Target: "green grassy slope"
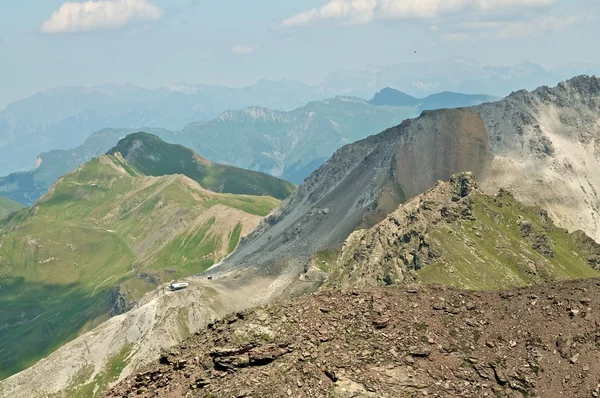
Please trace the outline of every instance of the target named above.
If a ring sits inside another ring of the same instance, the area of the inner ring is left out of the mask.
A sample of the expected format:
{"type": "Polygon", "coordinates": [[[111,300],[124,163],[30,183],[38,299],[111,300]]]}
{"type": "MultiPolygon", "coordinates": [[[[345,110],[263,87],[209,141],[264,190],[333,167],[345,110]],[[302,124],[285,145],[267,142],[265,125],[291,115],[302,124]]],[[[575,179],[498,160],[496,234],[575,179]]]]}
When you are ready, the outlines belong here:
{"type": "Polygon", "coordinates": [[[474,220],[460,220],[460,229],[443,223],[430,234],[430,243],[435,253],[443,253],[442,257],[418,271],[419,279],[424,283],[441,284],[470,289],[493,290],[537,284],[544,282],[596,277],[600,276],[599,269],[594,269],[590,260],[594,252],[584,246],[577,236],[557,227],[547,219],[541,209],[523,206],[510,195],[505,194],[494,197],[475,195],[474,220]]]}
{"type": "Polygon", "coordinates": [[[9,214],[13,212],[17,211],[23,208],[24,206],[20,204],[2,196],[0,196],[0,219],[5,217],[9,214]]]}
{"type": "MultiPolygon", "coordinates": [[[[111,148],[122,138],[129,134],[138,131],[133,129],[110,129],[106,128],[94,133],[81,145],[73,149],[63,150],[54,150],[42,153],[38,158],[38,167],[31,171],[12,173],[6,176],[0,177],[0,194],[25,205],[31,205],[45,193],[58,178],[94,158],[103,154],[111,148]]],[[[168,130],[151,128],[146,130],[165,138],[170,138],[173,133],[168,130]]]]}
{"type": "Polygon", "coordinates": [[[261,173],[213,163],[201,157],[189,149],[180,145],[170,144],[163,141],[156,135],[140,132],[127,136],[108,152],[110,154],[121,153],[128,163],[132,165],[146,175],[158,176],[174,174],[183,174],[196,181],[202,186],[212,191],[227,193],[271,196],[278,199],[284,199],[294,192],[295,185],[283,180],[261,173]]]}
{"type": "Polygon", "coordinates": [[[62,178],[35,207],[17,212],[0,223],[0,378],[4,378],[30,365],[56,348],[114,314],[124,311],[135,300],[158,284],[203,271],[229,254],[237,245],[241,230],[251,229],[279,202],[274,198],[215,193],[204,189],[185,176],[148,177],[119,157],[103,155],[62,178]]]}

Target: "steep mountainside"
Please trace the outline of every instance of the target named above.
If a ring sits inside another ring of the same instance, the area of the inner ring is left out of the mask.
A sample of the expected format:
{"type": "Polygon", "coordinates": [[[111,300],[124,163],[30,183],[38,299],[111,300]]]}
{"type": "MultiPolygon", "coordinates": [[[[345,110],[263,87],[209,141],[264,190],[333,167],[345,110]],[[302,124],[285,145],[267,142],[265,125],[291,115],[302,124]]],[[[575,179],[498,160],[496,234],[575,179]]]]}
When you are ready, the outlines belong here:
{"type": "Polygon", "coordinates": [[[112,156],[103,155],[61,178],[43,198],[32,208],[21,211],[0,223],[0,345],[0,377],[5,377],[25,368],[61,345],[113,315],[126,311],[145,293],[166,282],[202,271],[221,260],[235,249],[240,238],[255,228],[261,218],[277,205],[277,200],[266,196],[259,197],[216,193],[203,188],[194,181],[182,175],[158,177],[146,176],[118,155],[112,156]]]}
{"type": "Polygon", "coordinates": [[[135,128],[154,126],[170,129],[180,129],[192,122],[214,118],[227,109],[239,109],[250,106],[262,106],[285,110],[293,109],[313,100],[321,100],[327,96],[299,82],[284,80],[275,82],[260,81],[255,85],[243,88],[231,88],[203,85],[175,85],[168,88],[146,89],[130,85],[105,85],[88,88],[78,87],[66,87],[49,90],[8,105],[3,111],[0,105],[0,176],[13,172],[30,169],[32,160],[40,153],[55,149],[67,149],[81,145],[92,132],[108,127],[135,128]]]}
{"type": "Polygon", "coordinates": [[[581,229],[600,243],[600,172],[600,79],[596,76],[580,76],[559,84],[556,88],[541,87],[530,93],[523,90],[515,93],[493,106],[486,103],[475,108],[484,121],[490,138],[490,148],[494,159],[481,181],[484,192],[493,193],[500,187],[506,188],[515,194],[516,198],[527,205],[538,205],[545,209],[559,225],[569,230],[581,229]]]}
{"type": "Polygon", "coordinates": [[[418,99],[398,90],[390,88],[385,88],[376,94],[368,103],[378,106],[406,106],[417,107],[418,111],[429,110],[465,107],[472,106],[487,102],[495,101],[501,99],[496,97],[485,95],[473,95],[450,92],[442,92],[430,95],[424,98],[418,99]]]}
{"type": "Polygon", "coordinates": [[[562,283],[502,292],[471,292],[439,287],[415,286],[325,291],[265,307],[234,314],[210,325],[195,336],[168,351],[151,365],[122,382],[104,396],[109,397],[238,397],[242,396],[362,398],[389,397],[503,397],[586,398],[600,396],[600,352],[598,345],[600,334],[600,298],[595,293],[600,286],[600,279],[562,283]]]}
{"type": "Polygon", "coordinates": [[[418,119],[405,121],[399,126],[340,149],[327,163],[309,177],[303,185],[261,224],[260,228],[247,239],[230,259],[214,272],[226,272],[233,268],[254,264],[263,266],[271,262],[280,266],[288,263],[300,269],[314,252],[341,245],[349,234],[359,227],[371,226],[380,221],[401,203],[433,186],[437,180],[448,180],[454,173],[472,170],[479,176],[488,167],[491,157],[489,152],[487,132],[479,115],[473,109],[464,109],[427,112],[418,119]]]}
{"type": "Polygon", "coordinates": [[[555,226],[545,210],[522,206],[510,193],[503,191],[494,196],[485,195],[478,188],[470,173],[462,173],[452,177],[449,183],[439,182],[434,188],[402,205],[373,228],[354,232],[345,242],[339,259],[325,264],[329,271],[326,286],[370,286],[417,282],[447,285],[465,289],[489,290],[504,289],[554,281],[600,276],[600,245],[580,231],[571,234],[555,226]]]}
{"type": "Polygon", "coordinates": [[[438,180],[448,180],[453,173],[472,170],[484,193],[495,195],[500,187],[515,193],[515,197],[526,205],[537,205],[546,210],[558,226],[571,230],[581,230],[600,242],[600,172],[600,81],[599,77],[579,76],[552,88],[543,87],[532,92],[520,91],[500,101],[468,108],[426,111],[417,119],[405,121],[399,126],[342,148],[324,165],[309,177],[296,193],[282,204],[221,268],[223,272],[248,264],[263,264],[273,261],[281,265],[291,260],[298,268],[311,253],[341,245],[350,233],[360,227],[369,227],[382,220],[402,202],[429,189],[438,180]]]}
{"type": "Polygon", "coordinates": [[[23,208],[23,206],[22,205],[4,197],[0,196],[0,219],[4,218],[6,216],[11,213],[19,210],[23,208]]]}
{"type": "Polygon", "coordinates": [[[108,151],[109,156],[119,153],[126,159],[127,163],[148,176],[161,176],[175,174],[182,174],[198,182],[201,186],[214,192],[253,195],[259,196],[264,195],[280,199],[284,199],[294,192],[296,187],[289,182],[261,173],[215,163],[199,156],[191,150],[180,145],[170,144],[163,141],[157,136],[142,132],[131,134],[121,140],[115,147],[108,151]]]}

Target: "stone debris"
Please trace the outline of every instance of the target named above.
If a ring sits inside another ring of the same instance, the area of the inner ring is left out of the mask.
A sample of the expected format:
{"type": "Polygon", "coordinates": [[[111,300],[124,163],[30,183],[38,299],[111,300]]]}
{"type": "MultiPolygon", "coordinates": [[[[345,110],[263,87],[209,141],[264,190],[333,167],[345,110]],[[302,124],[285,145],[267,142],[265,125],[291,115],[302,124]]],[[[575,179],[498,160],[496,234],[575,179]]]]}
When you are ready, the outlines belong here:
{"type": "Polygon", "coordinates": [[[590,293],[600,289],[600,279],[544,285],[505,292],[471,292],[432,286],[329,290],[233,315],[214,323],[179,346],[162,355],[156,363],[124,380],[107,393],[106,397],[376,397],[545,397],[598,397],[600,393],[600,312],[588,309],[599,308],[600,299],[590,293]],[[574,310],[580,311],[579,316],[571,317],[574,310]]]}

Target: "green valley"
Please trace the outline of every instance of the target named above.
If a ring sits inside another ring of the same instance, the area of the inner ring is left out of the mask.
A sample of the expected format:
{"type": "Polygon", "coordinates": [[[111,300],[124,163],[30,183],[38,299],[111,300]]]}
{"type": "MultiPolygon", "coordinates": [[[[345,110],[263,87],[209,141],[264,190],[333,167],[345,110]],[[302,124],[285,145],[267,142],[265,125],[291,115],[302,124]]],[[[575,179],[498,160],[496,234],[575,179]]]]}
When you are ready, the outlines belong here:
{"type": "MultiPolygon", "coordinates": [[[[123,158],[120,153],[100,156],[61,178],[35,206],[13,214],[0,223],[0,378],[4,378],[31,365],[61,345],[112,316],[126,311],[145,293],[160,284],[203,271],[224,258],[235,249],[241,237],[252,231],[262,218],[278,204],[278,200],[270,196],[253,196],[214,192],[201,187],[197,182],[183,175],[149,176],[123,158]]],[[[293,189],[293,185],[287,183],[276,186],[275,195],[293,189]]],[[[150,169],[150,164],[137,165],[150,169]]],[[[259,177],[276,180],[270,176],[259,177]]],[[[227,178],[222,173],[218,178],[227,178]]]]}

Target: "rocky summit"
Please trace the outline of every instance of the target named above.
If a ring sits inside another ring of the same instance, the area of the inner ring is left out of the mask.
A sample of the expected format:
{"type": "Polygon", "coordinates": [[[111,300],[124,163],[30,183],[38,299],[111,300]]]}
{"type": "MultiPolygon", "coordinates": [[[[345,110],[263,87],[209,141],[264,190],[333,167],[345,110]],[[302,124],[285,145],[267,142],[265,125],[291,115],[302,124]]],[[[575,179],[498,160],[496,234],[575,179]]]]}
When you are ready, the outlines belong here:
{"type": "Polygon", "coordinates": [[[316,294],[232,315],[210,325],[182,344],[164,352],[158,361],[121,382],[104,396],[109,397],[367,397],[598,397],[600,393],[600,315],[596,310],[600,304],[596,291],[600,288],[600,278],[585,281],[560,283],[502,292],[474,292],[436,286],[410,286],[365,289],[325,290],[316,294]]]}

